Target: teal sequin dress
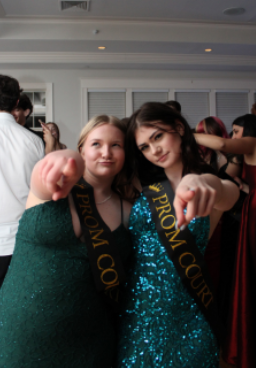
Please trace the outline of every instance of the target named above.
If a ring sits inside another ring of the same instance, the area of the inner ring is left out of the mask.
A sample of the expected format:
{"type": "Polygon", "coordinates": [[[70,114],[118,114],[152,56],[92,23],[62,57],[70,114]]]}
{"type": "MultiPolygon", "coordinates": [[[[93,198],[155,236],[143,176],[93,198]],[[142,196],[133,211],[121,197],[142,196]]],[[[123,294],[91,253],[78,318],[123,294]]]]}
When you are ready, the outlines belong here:
{"type": "MultiPolygon", "coordinates": [[[[124,309],[120,319],[120,330],[118,360],[117,367],[122,368],[165,368],[169,367],[176,368],[217,368],[219,359],[217,343],[208,323],[196,304],[182,283],[175,268],[159,238],[151,214],[147,199],[142,195],[134,205],[131,213],[129,226],[132,236],[134,248],[134,264],[130,271],[124,303],[124,309]]],[[[210,224],[209,217],[194,219],[188,226],[194,236],[198,247],[203,253],[207,244],[210,224]]]]}
{"type": "MultiPolygon", "coordinates": [[[[88,259],[86,245],[78,240],[74,233],[71,216],[67,198],[56,202],[51,201],[26,210],[20,221],[13,258],[5,280],[0,292],[0,368],[111,368],[116,350],[116,334],[110,314],[100,295],[96,290],[88,259]]],[[[113,233],[120,250],[121,259],[126,262],[131,251],[131,245],[128,232],[121,224],[113,233]]]]}

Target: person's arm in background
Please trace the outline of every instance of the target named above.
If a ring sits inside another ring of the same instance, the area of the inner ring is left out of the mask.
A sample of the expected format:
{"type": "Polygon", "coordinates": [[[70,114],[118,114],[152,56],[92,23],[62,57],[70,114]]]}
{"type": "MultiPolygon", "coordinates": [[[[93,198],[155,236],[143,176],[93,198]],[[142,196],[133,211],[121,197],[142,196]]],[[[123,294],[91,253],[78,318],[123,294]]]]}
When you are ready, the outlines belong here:
{"type": "Polygon", "coordinates": [[[48,153],[52,152],[56,150],[56,142],[57,144],[55,137],[53,137],[50,130],[46,127],[43,128],[43,129],[45,145],[45,155],[50,154],[48,153]]]}
{"type": "Polygon", "coordinates": [[[256,141],[256,137],[244,137],[237,139],[226,139],[218,136],[207,134],[194,133],[194,136],[198,145],[200,145],[216,150],[227,153],[242,154],[247,154],[249,155],[255,153],[256,141]]]}

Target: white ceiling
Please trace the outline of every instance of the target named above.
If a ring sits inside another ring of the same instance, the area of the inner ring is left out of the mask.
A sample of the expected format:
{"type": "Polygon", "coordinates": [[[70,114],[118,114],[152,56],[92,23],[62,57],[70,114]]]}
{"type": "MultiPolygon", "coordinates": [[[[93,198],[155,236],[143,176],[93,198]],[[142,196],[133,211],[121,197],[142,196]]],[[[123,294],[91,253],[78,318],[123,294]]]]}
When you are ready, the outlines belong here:
{"type": "Polygon", "coordinates": [[[89,11],[76,8],[60,11],[59,0],[0,0],[0,66],[17,67],[63,68],[150,69],[223,70],[256,71],[256,0],[137,0],[91,0],[89,11]],[[243,15],[229,16],[223,14],[223,10],[232,7],[242,7],[246,10],[243,15]],[[97,46],[106,46],[105,51],[99,51],[97,46]],[[206,53],[204,48],[212,48],[212,53],[206,53]],[[96,35],[95,30],[99,31],[96,35]]]}
{"type": "Polygon", "coordinates": [[[76,8],[68,9],[64,11],[60,11],[59,0],[1,0],[6,16],[39,17],[68,17],[66,16],[81,17],[87,19],[96,19],[94,18],[117,20],[123,19],[136,20],[162,20],[214,22],[237,22],[239,23],[256,22],[256,9],[255,0],[159,0],[155,1],[149,0],[91,0],[89,12],[76,8]],[[223,10],[229,8],[242,7],[246,10],[244,14],[232,17],[223,14],[223,10]]]}

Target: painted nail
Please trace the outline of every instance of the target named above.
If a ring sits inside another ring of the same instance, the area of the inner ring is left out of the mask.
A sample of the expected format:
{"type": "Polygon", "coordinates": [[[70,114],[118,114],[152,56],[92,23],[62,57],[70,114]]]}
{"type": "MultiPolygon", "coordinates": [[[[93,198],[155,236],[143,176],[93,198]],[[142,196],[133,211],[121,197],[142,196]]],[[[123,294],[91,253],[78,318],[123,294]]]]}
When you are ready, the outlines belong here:
{"type": "Polygon", "coordinates": [[[181,231],[185,230],[186,226],[184,223],[180,228],[181,231]]]}
{"type": "Polygon", "coordinates": [[[175,230],[178,230],[178,221],[176,219],[175,226],[175,230]]]}

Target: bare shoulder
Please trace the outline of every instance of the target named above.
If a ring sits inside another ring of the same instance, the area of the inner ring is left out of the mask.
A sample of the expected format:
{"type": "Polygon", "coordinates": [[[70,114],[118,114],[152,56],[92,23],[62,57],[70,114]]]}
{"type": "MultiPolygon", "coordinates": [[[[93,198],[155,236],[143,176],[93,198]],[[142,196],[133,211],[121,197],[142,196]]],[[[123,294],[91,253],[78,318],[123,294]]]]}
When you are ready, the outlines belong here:
{"type": "Polygon", "coordinates": [[[126,228],[128,228],[129,218],[132,207],[132,204],[129,202],[125,200],[123,200],[123,222],[126,228]]]}
{"type": "Polygon", "coordinates": [[[50,200],[43,200],[34,195],[35,194],[31,191],[30,190],[27,200],[26,205],[26,209],[28,209],[32,207],[34,207],[40,204],[42,204],[49,201],[50,200]]]}

